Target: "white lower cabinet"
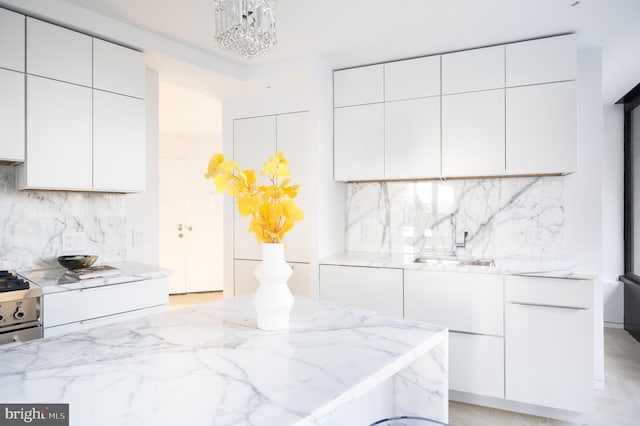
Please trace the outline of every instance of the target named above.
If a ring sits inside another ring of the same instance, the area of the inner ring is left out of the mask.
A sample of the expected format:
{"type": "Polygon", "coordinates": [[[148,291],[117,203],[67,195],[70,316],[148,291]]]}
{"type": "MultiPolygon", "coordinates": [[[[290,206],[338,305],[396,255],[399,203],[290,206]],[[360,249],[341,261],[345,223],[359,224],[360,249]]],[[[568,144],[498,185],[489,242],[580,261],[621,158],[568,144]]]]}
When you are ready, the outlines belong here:
{"type": "Polygon", "coordinates": [[[467,333],[449,332],[449,388],[452,390],[497,398],[504,398],[504,337],[472,334],[467,333]]]}
{"type": "Polygon", "coordinates": [[[168,303],[168,278],[153,279],[79,289],[46,294],[43,297],[43,313],[42,318],[45,336],[58,334],[63,330],[67,332],[96,326],[119,318],[123,319],[150,313],[151,311],[166,310],[168,303]]]}
{"type": "Polygon", "coordinates": [[[403,269],[344,266],[328,265],[320,265],[320,299],[353,306],[359,308],[366,309],[399,317],[403,317],[403,269]]]}
{"type": "Polygon", "coordinates": [[[404,298],[405,318],[414,319],[447,327],[450,331],[449,362],[450,379],[449,386],[451,390],[499,398],[504,396],[503,277],[499,275],[449,272],[406,270],[404,274],[404,298]]]}
{"type": "Polygon", "coordinates": [[[578,412],[589,412],[593,405],[593,321],[592,300],[584,297],[592,294],[592,282],[588,280],[568,280],[526,277],[506,277],[505,332],[505,397],[510,400],[578,412]],[[574,297],[568,297],[570,290],[574,297]]]}
{"type": "MultiPolygon", "coordinates": [[[[234,259],[234,296],[238,296],[251,293],[255,293],[259,285],[254,273],[255,268],[259,265],[260,261],[234,259]]],[[[290,262],[288,263],[292,270],[292,274],[287,283],[292,293],[296,295],[309,296],[310,292],[309,287],[309,264],[305,263],[296,263],[290,262]]]]}

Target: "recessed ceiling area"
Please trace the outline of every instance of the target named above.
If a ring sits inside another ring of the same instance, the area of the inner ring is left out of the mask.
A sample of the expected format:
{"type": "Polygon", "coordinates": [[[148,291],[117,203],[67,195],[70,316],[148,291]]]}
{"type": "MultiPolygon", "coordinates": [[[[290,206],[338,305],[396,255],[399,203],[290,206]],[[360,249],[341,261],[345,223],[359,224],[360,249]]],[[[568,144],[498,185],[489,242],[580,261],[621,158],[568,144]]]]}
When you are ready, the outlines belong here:
{"type": "Polygon", "coordinates": [[[160,35],[237,65],[250,67],[319,55],[334,69],[502,43],[568,32],[577,32],[579,49],[601,48],[603,52],[603,88],[605,101],[614,102],[636,84],[640,74],[640,60],[637,50],[640,45],[640,26],[636,24],[640,13],[640,1],[634,0],[410,0],[395,1],[381,0],[356,1],[334,0],[279,0],[277,24],[278,44],[274,50],[249,62],[229,55],[216,48],[213,41],[213,0],[176,0],[159,2],[155,0],[66,0],[66,2],[160,35]]]}

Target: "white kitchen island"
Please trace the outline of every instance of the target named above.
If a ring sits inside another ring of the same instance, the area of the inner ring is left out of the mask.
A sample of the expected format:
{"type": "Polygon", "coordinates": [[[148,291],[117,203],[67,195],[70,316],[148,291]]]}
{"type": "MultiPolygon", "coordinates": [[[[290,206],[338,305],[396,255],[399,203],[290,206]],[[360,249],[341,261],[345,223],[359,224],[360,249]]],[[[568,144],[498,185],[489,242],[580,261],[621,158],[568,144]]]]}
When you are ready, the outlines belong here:
{"type": "Polygon", "coordinates": [[[4,403],[70,403],[70,425],[78,426],[119,425],[235,425],[366,425],[382,417],[397,415],[416,415],[446,422],[448,418],[447,330],[439,327],[305,298],[297,298],[291,313],[290,330],[268,333],[257,329],[250,296],[243,296],[99,327],[84,331],[0,348],[0,400],[4,403]]]}

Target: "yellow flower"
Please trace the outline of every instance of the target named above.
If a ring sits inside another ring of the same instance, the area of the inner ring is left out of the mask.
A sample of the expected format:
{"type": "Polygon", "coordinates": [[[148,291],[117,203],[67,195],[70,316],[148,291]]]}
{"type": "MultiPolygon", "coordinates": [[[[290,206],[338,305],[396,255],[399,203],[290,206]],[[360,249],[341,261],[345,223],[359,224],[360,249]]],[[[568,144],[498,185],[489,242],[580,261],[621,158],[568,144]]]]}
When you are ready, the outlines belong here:
{"type": "Polygon", "coordinates": [[[214,154],[210,160],[205,178],[212,179],[219,193],[226,191],[231,195],[236,198],[238,210],[242,217],[251,216],[248,231],[254,233],[258,243],[281,243],[285,234],[293,228],[294,224],[304,218],[304,212],[292,201],[297,197],[299,190],[299,185],[291,185],[289,166],[284,154],[280,152],[270,157],[265,163],[260,174],[267,177],[270,185],[258,186],[255,171],[251,169],[243,170],[233,161],[224,161],[224,155],[220,153],[214,154]]]}

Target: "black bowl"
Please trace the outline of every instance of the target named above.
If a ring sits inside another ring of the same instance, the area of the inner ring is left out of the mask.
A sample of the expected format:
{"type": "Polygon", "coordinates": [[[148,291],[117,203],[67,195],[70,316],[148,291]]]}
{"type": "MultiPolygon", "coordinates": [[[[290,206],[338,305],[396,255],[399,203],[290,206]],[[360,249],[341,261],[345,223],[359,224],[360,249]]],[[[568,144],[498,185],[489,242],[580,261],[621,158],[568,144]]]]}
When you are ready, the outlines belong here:
{"type": "Polygon", "coordinates": [[[97,260],[98,256],[94,255],[67,255],[63,256],[58,256],[57,259],[58,263],[63,267],[67,269],[74,269],[85,268],[90,266],[97,260]]]}

